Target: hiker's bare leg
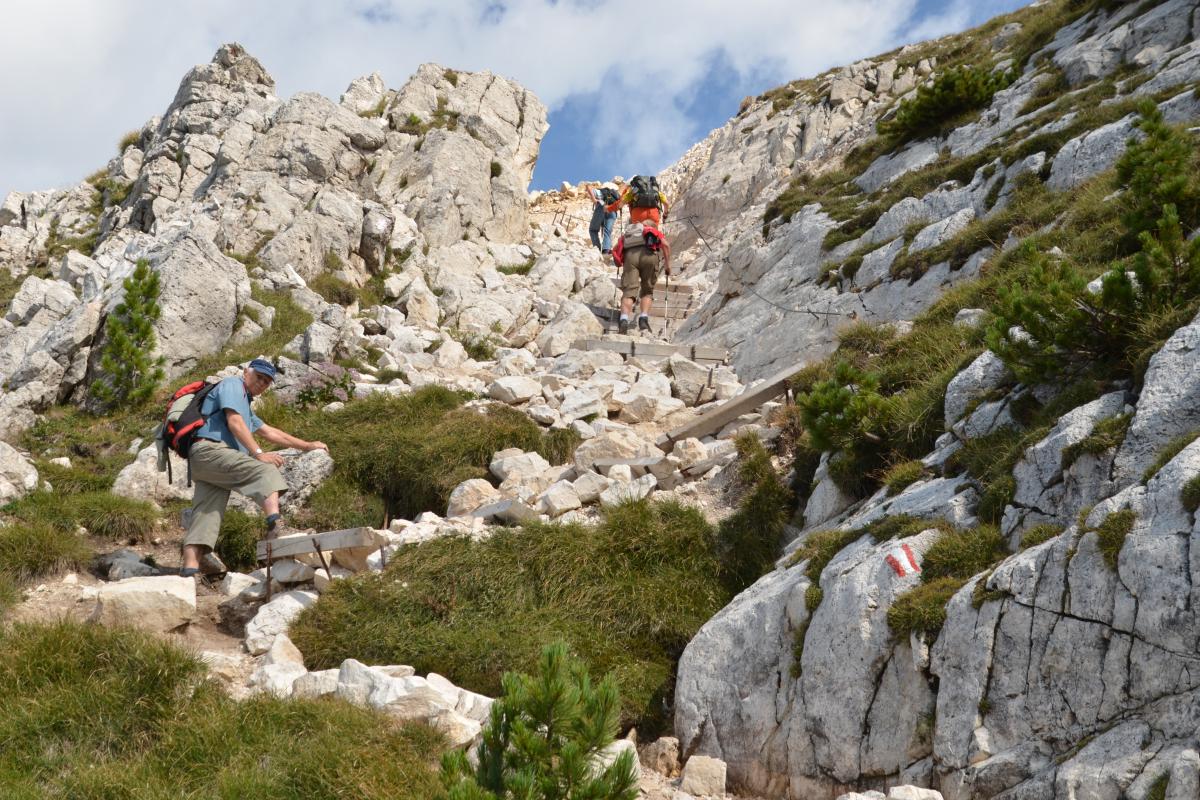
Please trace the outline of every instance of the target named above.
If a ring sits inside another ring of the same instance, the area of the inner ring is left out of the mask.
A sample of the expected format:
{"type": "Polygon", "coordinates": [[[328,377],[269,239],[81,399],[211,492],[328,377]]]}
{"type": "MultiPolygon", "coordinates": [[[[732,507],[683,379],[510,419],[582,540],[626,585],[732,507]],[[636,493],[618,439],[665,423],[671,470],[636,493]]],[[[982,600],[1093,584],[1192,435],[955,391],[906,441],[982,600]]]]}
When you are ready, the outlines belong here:
{"type": "Polygon", "coordinates": [[[183,559],[182,568],[199,568],[199,560],[204,553],[204,548],[199,545],[185,545],[182,550],[183,554],[183,559]]]}
{"type": "Polygon", "coordinates": [[[653,299],[653,295],[647,295],[640,298],[640,306],[642,315],[649,315],[652,305],[653,299]]]}
{"type": "Polygon", "coordinates": [[[621,303],[621,312],[623,316],[628,317],[632,312],[634,301],[634,297],[623,297],[621,303]]]}
{"type": "Polygon", "coordinates": [[[262,508],[265,515],[275,514],[279,513],[279,492],[274,492],[265,498],[262,504],[262,508]]]}

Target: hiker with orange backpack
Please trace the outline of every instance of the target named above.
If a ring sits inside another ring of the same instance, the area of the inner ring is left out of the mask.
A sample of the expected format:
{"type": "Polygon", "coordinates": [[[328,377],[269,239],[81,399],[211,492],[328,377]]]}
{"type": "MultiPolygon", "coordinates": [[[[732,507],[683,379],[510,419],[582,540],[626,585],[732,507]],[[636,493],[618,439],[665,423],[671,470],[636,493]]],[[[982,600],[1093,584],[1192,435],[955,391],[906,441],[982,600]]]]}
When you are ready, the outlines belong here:
{"type": "MultiPolygon", "coordinates": [[[[266,536],[273,539],[279,533],[282,523],[278,497],[289,489],[279,470],[284,461],[279,454],[264,452],[255,439],[256,433],[269,443],[307,451],[329,449],[321,441],[306,441],[266,424],[255,415],[251,407],[252,400],[270,388],[279,369],[267,359],[256,358],[247,365],[241,375],[228,377],[215,384],[190,385],[177,392],[160,435],[169,447],[187,458],[191,478],[196,482],[192,506],[184,513],[186,532],[182,548],[183,561],[179,574],[186,577],[201,573],[201,558],[210,563],[231,490],[237,491],[258,503],[266,516],[266,536]],[[186,402],[181,412],[173,408],[186,402]]],[[[217,560],[217,567],[208,571],[224,571],[217,560]]]]}

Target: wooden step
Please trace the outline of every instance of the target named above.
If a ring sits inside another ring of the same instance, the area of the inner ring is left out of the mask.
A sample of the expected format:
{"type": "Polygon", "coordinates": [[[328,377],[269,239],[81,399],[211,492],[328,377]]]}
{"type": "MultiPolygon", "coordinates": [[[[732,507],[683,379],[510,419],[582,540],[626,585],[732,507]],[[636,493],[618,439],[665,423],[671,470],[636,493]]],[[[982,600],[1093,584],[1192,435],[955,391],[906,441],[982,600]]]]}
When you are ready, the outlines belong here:
{"type": "Polygon", "coordinates": [[[722,348],[699,345],[681,345],[636,341],[597,339],[588,338],[577,340],[572,344],[572,349],[583,350],[603,350],[617,352],[627,356],[667,357],[678,354],[698,363],[703,362],[723,363],[728,357],[728,351],[722,348]]]}
{"type": "MultiPolygon", "coordinates": [[[[688,284],[673,282],[668,284],[661,280],[655,286],[655,292],[659,291],[683,294],[692,294],[695,290],[693,286],[688,284]]],[[[620,286],[620,277],[613,277],[612,280],[615,286],[620,286]]]]}
{"type": "Polygon", "coordinates": [[[789,379],[803,368],[808,362],[801,362],[771,375],[762,383],[726,401],[719,406],[696,419],[660,437],[656,443],[662,449],[669,451],[675,442],[690,437],[698,438],[714,433],[742,414],[752,411],[786,391],[789,379]]]}

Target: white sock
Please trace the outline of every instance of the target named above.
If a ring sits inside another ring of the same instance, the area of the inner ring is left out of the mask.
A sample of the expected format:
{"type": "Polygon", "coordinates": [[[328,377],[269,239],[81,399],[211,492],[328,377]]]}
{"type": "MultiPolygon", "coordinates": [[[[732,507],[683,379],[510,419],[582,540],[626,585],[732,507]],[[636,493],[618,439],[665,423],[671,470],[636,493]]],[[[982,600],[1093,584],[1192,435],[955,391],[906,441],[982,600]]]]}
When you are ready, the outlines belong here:
{"type": "Polygon", "coordinates": [[[620,319],[624,321],[628,321],[629,319],[628,315],[623,313],[620,315],[620,319]]]}

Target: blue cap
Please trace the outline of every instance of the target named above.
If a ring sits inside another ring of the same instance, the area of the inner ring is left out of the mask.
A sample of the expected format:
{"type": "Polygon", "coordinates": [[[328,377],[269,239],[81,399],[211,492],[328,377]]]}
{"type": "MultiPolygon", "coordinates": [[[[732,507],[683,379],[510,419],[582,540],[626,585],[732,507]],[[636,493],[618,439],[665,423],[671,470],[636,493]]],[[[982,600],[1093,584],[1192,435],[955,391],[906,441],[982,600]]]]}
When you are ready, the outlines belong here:
{"type": "Polygon", "coordinates": [[[249,363],[249,368],[273,380],[276,376],[278,371],[276,366],[266,359],[256,358],[249,363]]]}

